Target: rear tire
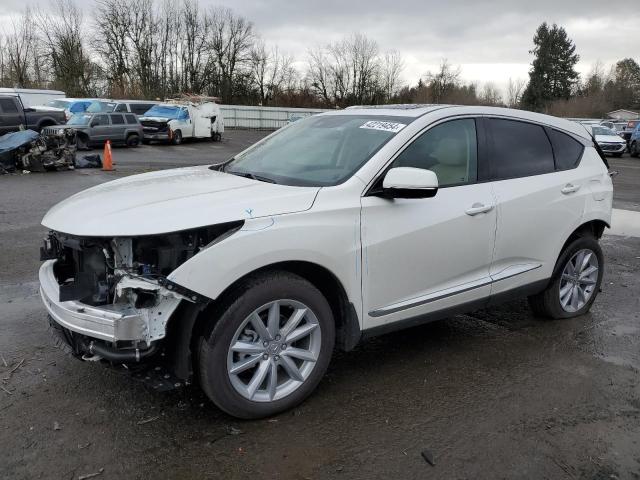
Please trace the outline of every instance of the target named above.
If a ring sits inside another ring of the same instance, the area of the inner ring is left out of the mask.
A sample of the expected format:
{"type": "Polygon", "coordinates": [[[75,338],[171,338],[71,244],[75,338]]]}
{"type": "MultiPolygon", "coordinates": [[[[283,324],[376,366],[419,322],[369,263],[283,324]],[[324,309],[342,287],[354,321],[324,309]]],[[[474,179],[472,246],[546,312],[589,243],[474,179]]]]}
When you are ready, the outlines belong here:
{"type": "Polygon", "coordinates": [[[140,144],[140,139],[139,135],[135,134],[130,134],[126,139],[126,143],[127,147],[138,147],[140,144]]]}
{"type": "Polygon", "coordinates": [[[598,241],[591,235],[585,235],[576,239],[567,246],[558,259],[550,283],[543,292],[529,297],[529,304],[536,317],[556,319],[570,318],[582,315],[589,311],[599,292],[604,269],[604,257],[598,241]]]}
{"type": "Polygon", "coordinates": [[[253,419],[273,415],[296,406],[312,393],[325,373],[331,358],[335,338],[335,325],[331,309],[326,299],[316,287],[302,277],[286,272],[273,271],[254,276],[242,282],[224,298],[209,318],[200,341],[198,360],[200,384],[207,396],[222,410],[238,418],[253,419]]]}

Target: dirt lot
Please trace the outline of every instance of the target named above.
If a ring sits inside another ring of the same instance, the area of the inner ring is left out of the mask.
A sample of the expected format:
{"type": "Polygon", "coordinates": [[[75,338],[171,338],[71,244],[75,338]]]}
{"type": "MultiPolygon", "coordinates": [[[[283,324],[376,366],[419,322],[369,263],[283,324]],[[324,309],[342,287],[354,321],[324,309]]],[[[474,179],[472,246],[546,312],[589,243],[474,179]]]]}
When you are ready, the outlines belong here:
{"type": "MultiPolygon", "coordinates": [[[[545,322],[534,320],[523,301],[368,340],[353,352],[336,354],[328,374],[317,390],[300,408],[268,420],[240,422],[220,412],[194,387],[157,394],[129,378],[96,365],[73,360],[51,346],[46,327],[46,316],[37,293],[38,246],[45,231],[38,223],[48,208],[72,193],[119,176],[174,166],[214,163],[225,159],[263,135],[258,132],[231,132],[221,144],[202,142],[175,147],[157,146],[114,150],[117,172],[82,171],[0,177],[0,397],[0,478],[14,479],[55,478],[69,479],[101,472],[97,479],[256,478],[310,479],[437,478],[584,478],[595,479],[640,478],[640,238],[604,237],[603,244],[608,262],[603,289],[590,315],[569,321],[545,322]],[[429,466],[421,456],[423,449],[432,452],[436,466],[429,466]]],[[[616,180],[616,208],[640,210],[640,160],[625,158],[611,161],[621,174],[616,180]]]]}

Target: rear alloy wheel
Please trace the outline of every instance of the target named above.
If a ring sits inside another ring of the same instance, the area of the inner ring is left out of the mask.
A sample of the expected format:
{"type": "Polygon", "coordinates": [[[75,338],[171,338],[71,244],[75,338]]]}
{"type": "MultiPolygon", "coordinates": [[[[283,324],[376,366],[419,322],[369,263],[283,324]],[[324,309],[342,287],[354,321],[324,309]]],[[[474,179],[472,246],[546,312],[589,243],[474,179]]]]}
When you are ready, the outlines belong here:
{"type": "Polygon", "coordinates": [[[200,384],[211,400],[225,412],[240,418],[259,418],[275,414],[293,407],[305,399],[315,388],[326,371],[333,350],[335,330],[331,308],[322,294],[307,280],[287,272],[267,272],[244,283],[219,306],[201,340],[199,354],[200,384]]]}
{"type": "Polygon", "coordinates": [[[603,276],[604,258],[598,241],[591,235],[577,238],[564,250],[557,262],[553,277],[546,290],[536,295],[529,297],[529,303],[536,316],[558,319],[578,316],[588,312],[599,291],[603,276]]]}

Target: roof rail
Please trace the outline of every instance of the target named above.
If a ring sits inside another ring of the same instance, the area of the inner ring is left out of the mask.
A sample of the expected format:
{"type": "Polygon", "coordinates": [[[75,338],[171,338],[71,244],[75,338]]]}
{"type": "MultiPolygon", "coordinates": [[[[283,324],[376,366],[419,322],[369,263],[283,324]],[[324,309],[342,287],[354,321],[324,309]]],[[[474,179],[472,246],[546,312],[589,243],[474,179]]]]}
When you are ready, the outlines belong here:
{"type": "Polygon", "coordinates": [[[346,109],[394,109],[405,110],[425,108],[454,106],[447,104],[383,104],[381,105],[355,105],[347,107],[346,109]]]}

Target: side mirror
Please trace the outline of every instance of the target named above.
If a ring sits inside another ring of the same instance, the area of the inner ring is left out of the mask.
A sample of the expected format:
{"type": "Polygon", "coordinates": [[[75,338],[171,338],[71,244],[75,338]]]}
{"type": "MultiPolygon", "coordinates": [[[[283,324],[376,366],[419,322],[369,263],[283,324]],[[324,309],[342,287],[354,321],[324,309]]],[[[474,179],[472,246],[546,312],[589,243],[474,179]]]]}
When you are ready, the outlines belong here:
{"type": "Polygon", "coordinates": [[[433,171],[410,167],[397,167],[389,170],[385,176],[383,182],[382,195],[391,198],[430,198],[436,195],[438,188],[438,181],[437,176],[433,171]]]}

